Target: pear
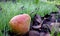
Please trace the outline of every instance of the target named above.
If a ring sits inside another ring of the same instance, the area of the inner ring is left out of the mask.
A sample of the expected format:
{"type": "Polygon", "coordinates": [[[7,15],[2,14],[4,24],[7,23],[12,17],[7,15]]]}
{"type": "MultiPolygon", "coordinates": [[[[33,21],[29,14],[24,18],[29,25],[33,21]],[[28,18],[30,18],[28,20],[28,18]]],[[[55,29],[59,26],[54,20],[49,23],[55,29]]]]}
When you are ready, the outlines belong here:
{"type": "Polygon", "coordinates": [[[21,34],[24,34],[28,32],[30,28],[31,17],[27,14],[20,14],[22,15],[17,15],[15,16],[9,21],[10,27],[11,28],[13,32],[21,34]]]}

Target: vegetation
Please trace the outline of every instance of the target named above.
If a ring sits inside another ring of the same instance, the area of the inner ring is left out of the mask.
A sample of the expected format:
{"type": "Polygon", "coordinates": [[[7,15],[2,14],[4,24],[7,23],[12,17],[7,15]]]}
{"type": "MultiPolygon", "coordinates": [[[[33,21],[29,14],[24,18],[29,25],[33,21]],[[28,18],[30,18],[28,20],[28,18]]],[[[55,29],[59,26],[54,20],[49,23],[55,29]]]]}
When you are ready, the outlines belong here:
{"type": "MultiPolygon", "coordinates": [[[[0,33],[1,35],[0,36],[4,36],[3,35],[1,31],[2,30],[9,30],[10,29],[8,24],[9,24],[10,19],[14,16],[17,15],[25,13],[29,14],[33,19],[34,14],[36,14],[36,13],[40,15],[42,17],[47,14],[51,14],[49,13],[58,11],[58,8],[54,5],[56,4],[51,4],[51,1],[50,3],[41,1],[39,0],[28,0],[30,1],[24,0],[25,1],[21,0],[16,0],[16,2],[9,1],[5,2],[0,2],[0,33]]],[[[8,36],[8,35],[7,34],[7,36],[8,36]]]]}

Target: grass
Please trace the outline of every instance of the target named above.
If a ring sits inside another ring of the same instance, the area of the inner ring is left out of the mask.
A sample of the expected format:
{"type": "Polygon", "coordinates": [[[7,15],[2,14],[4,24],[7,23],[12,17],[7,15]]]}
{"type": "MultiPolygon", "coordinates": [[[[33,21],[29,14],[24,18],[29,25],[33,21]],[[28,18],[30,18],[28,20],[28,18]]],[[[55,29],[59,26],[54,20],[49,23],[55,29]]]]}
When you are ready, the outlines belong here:
{"type": "MultiPolygon", "coordinates": [[[[29,14],[33,18],[34,14],[36,14],[36,13],[39,14],[40,16],[43,16],[50,13],[50,12],[52,12],[52,11],[55,12],[55,11],[58,11],[57,7],[54,5],[53,4],[50,4],[45,2],[39,2],[38,4],[36,4],[32,2],[32,3],[29,2],[29,3],[28,2],[24,2],[22,3],[22,2],[16,2],[16,3],[13,3],[13,2],[0,2],[0,6],[2,8],[2,10],[0,10],[0,30],[9,30],[10,28],[9,28],[9,22],[12,17],[16,15],[23,14],[23,13],[26,13],[29,14]],[[24,6],[24,8],[21,7],[24,6]],[[39,8],[39,9],[36,9],[36,8],[39,8]],[[5,28],[5,27],[7,27],[5,28]],[[33,12],[33,13],[32,12],[33,12]],[[32,14],[31,13],[32,13],[32,14]]],[[[1,35],[0,36],[3,36],[2,32],[0,31],[0,33],[1,35]]]]}
{"type": "Polygon", "coordinates": [[[60,5],[60,0],[54,0],[52,1],[48,0],[48,3],[51,3],[57,5],[55,4],[60,5]]]}

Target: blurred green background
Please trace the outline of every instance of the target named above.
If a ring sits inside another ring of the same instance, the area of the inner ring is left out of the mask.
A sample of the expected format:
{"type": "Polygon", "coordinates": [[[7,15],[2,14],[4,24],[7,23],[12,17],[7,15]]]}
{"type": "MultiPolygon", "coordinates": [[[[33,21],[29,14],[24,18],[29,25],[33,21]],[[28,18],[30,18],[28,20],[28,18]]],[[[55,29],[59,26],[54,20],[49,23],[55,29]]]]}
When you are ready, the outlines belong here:
{"type": "MultiPolygon", "coordinates": [[[[47,14],[50,14],[52,12],[57,12],[58,10],[58,8],[54,5],[60,5],[60,0],[0,0],[0,36],[4,36],[5,34],[4,32],[4,35],[1,31],[3,30],[6,31],[10,30],[9,26],[9,22],[10,20],[13,16],[25,13],[29,14],[31,17],[32,19],[35,13],[36,15],[36,13],[40,15],[42,17],[47,14]],[[32,14],[31,15],[31,13],[32,13],[32,14]]],[[[52,34],[51,36],[53,36],[53,31],[52,34]]],[[[8,36],[8,34],[5,35],[8,36]]],[[[59,33],[58,36],[60,36],[59,33]]]]}

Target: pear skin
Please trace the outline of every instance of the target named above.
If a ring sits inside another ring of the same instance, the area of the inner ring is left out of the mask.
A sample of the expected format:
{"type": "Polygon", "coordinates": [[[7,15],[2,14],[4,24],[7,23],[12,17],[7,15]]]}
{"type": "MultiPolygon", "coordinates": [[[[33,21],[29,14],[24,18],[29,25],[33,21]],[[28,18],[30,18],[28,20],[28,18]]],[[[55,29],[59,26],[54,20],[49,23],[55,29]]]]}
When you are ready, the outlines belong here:
{"type": "Polygon", "coordinates": [[[29,31],[30,27],[31,17],[27,14],[23,14],[15,16],[14,16],[10,21],[9,23],[12,30],[17,33],[22,34],[23,34],[29,31]]]}

